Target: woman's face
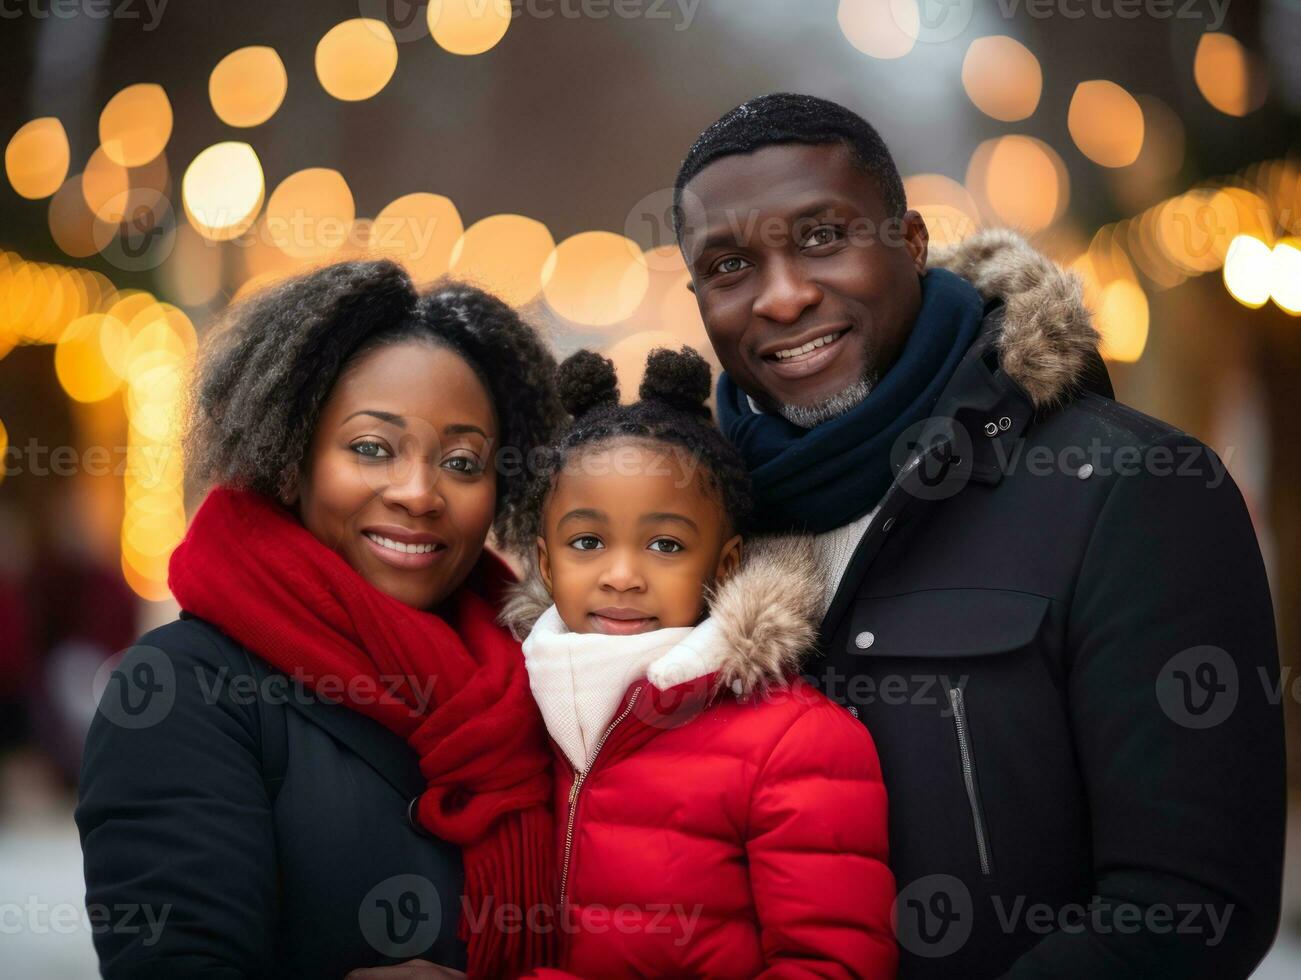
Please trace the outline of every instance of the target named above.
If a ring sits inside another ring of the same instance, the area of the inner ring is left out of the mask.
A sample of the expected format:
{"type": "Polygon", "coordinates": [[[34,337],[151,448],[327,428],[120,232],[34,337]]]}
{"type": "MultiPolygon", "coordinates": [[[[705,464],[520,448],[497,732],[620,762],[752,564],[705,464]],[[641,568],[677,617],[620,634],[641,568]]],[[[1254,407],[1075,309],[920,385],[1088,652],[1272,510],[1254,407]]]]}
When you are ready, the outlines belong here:
{"type": "Polygon", "coordinates": [[[313,535],[338,553],[370,584],[411,607],[427,609],[443,601],[461,585],[478,559],[495,515],[497,424],[490,396],[470,366],[456,352],[421,341],[403,341],[375,349],[346,366],[323,408],[306,458],[297,503],[300,520],[313,535]]]}

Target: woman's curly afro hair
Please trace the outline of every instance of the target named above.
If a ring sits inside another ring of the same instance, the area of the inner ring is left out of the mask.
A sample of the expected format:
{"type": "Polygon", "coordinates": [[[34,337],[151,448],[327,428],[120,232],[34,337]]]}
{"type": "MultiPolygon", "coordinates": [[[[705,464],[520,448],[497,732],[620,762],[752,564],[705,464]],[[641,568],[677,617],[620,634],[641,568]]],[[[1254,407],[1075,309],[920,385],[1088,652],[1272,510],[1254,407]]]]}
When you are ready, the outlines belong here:
{"type": "Polygon", "coordinates": [[[750,476],[742,458],[713,423],[707,403],[711,388],[710,366],[697,352],[685,346],[676,352],[660,347],[650,352],[636,404],[620,405],[616,371],[610,359],[583,349],[568,357],[557,369],[557,387],[563,406],[572,419],[570,427],[550,451],[543,478],[535,480],[529,509],[539,531],[542,525],[542,509],[555,477],[580,450],[625,439],[663,444],[684,449],[699,463],[708,490],[716,495],[734,531],[745,532],[753,506],[750,476]]]}
{"type": "MultiPolygon", "coordinates": [[[[294,277],[232,308],[202,355],[190,399],[186,441],[187,476],[199,487],[219,483],[250,489],[287,502],[294,496],[317,421],[334,384],[350,362],[382,346],[415,339],[456,351],[473,368],[490,395],[500,426],[498,446],[526,458],[550,444],[564,416],[554,388],[555,360],[540,337],[508,304],[473,286],[446,280],[419,294],[405,271],[390,260],[337,263],[294,277]]],[[[521,509],[530,491],[527,472],[499,465],[495,532],[500,545],[513,550],[532,543],[531,520],[521,509]]]]}

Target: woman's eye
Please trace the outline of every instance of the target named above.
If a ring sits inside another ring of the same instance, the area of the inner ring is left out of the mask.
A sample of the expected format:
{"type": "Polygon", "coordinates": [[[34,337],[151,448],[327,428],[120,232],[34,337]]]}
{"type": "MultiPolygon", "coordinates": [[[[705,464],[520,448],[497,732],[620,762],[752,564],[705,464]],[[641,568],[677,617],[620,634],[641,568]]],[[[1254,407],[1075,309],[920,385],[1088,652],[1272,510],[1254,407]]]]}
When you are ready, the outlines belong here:
{"type": "Polygon", "coordinates": [[[467,456],[452,457],[445,461],[443,465],[448,468],[467,474],[472,475],[482,472],[483,467],[478,460],[467,456]]]}
{"type": "Polygon", "coordinates": [[[369,440],[355,443],[350,448],[359,455],[375,459],[389,458],[391,454],[385,446],[378,442],[369,440]]]}
{"type": "Polygon", "coordinates": [[[841,229],[835,226],[825,225],[813,229],[806,238],[802,247],[815,247],[834,243],[843,237],[841,229]]]}
{"type": "Polygon", "coordinates": [[[680,543],[671,539],[657,539],[650,544],[650,549],[667,554],[673,554],[684,550],[684,546],[680,543]]]}
{"type": "Polygon", "coordinates": [[[728,274],[741,271],[749,264],[745,260],[737,256],[730,256],[722,259],[715,264],[712,271],[716,274],[728,274]]]}
{"type": "Polygon", "coordinates": [[[595,550],[601,547],[601,542],[595,535],[584,535],[574,539],[570,542],[570,546],[580,551],[595,550]]]}

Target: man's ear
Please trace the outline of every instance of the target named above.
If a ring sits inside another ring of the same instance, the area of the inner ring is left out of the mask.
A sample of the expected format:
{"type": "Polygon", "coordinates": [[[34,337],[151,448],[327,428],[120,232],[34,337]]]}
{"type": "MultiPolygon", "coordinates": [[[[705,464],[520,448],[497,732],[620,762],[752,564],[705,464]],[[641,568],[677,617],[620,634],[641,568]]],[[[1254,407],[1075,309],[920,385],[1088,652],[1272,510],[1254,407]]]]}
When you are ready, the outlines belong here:
{"type": "Polygon", "coordinates": [[[737,534],[724,544],[715,573],[715,584],[722,584],[741,565],[743,545],[741,535],[737,534]]]}
{"type": "Polygon", "coordinates": [[[551,572],[548,553],[545,541],[542,536],[538,536],[536,540],[537,548],[537,562],[540,575],[548,593],[552,593],[552,585],[551,572]]]}
{"type": "Polygon", "coordinates": [[[927,261],[929,240],[929,232],[920,213],[914,210],[907,210],[902,219],[904,245],[909,253],[917,273],[921,275],[925,273],[927,261]]]}

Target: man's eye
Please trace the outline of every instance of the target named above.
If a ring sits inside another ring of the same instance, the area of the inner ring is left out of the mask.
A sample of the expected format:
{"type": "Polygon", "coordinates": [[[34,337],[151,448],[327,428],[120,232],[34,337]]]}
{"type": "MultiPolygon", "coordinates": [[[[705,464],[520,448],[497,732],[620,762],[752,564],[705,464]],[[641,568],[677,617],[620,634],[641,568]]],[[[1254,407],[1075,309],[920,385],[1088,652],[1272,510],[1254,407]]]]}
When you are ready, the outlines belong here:
{"type": "Polygon", "coordinates": [[[684,550],[684,546],[680,543],[671,539],[657,539],[650,544],[651,550],[655,550],[667,554],[677,553],[684,550]]]}
{"type": "Polygon", "coordinates": [[[601,547],[600,539],[593,535],[583,535],[571,541],[569,545],[579,551],[596,550],[601,547]]]}
{"type": "Polygon", "coordinates": [[[350,448],[359,455],[375,459],[389,458],[391,454],[383,444],[370,440],[354,443],[350,448]]]}
{"type": "Polygon", "coordinates": [[[728,274],[741,271],[748,265],[747,261],[737,256],[729,256],[718,261],[713,267],[712,271],[717,274],[728,274]]]}
{"type": "Polygon", "coordinates": [[[448,468],[467,474],[473,475],[482,472],[483,467],[478,460],[468,456],[458,456],[447,459],[443,465],[448,468]]]}
{"type": "Polygon", "coordinates": [[[823,225],[813,229],[802,243],[802,247],[815,247],[834,243],[843,237],[842,230],[837,226],[823,225]]]}

